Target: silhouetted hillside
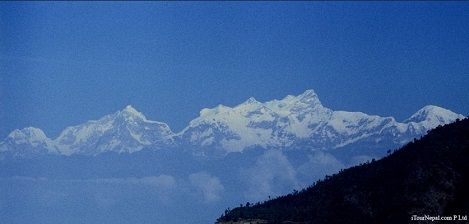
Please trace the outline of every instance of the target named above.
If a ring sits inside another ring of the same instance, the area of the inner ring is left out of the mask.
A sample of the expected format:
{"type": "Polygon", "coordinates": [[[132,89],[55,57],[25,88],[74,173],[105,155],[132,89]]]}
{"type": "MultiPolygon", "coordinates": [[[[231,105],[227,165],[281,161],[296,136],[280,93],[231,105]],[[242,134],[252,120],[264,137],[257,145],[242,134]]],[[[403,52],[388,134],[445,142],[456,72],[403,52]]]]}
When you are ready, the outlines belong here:
{"type": "Polygon", "coordinates": [[[318,182],[312,187],[256,205],[238,207],[230,211],[226,211],[224,215],[218,219],[218,223],[236,223],[240,221],[255,223],[366,223],[412,223],[411,219],[412,215],[424,216],[453,215],[468,215],[469,211],[469,119],[465,119],[433,130],[419,140],[415,140],[383,159],[347,169],[322,181],[318,182]]]}

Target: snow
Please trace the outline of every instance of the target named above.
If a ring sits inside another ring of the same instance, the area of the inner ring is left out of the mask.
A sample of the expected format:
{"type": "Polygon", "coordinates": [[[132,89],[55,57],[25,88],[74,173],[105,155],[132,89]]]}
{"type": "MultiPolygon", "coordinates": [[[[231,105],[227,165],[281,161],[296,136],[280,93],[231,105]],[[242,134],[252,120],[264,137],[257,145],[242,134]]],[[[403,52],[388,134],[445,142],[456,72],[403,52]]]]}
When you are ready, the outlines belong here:
{"type": "Polygon", "coordinates": [[[251,146],[271,147],[286,146],[296,141],[312,140],[332,147],[343,147],[371,137],[387,135],[391,138],[395,138],[397,142],[407,138],[424,134],[430,129],[438,125],[452,122],[457,118],[463,117],[443,108],[432,106],[423,107],[423,111],[430,112],[423,123],[407,122],[398,122],[392,117],[382,117],[375,115],[370,115],[360,112],[334,111],[322,105],[316,93],[312,90],[308,90],[297,96],[289,95],[280,100],[274,100],[262,103],[251,97],[244,102],[232,108],[221,105],[212,109],[205,108],[200,112],[201,116],[191,121],[189,126],[177,135],[184,141],[186,135],[191,136],[188,140],[192,144],[201,146],[218,144],[220,148],[228,152],[236,152],[241,151],[251,146]],[[207,129],[212,130],[209,134],[200,130],[207,129]]]}
{"type": "Polygon", "coordinates": [[[47,138],[44,132],[40,129],[32,127],[26,127],[28,128],[20,129],[22,130],[17,129],[12,132],[8,135],[8,138],[10,138],[14,139],[18,141],[26,141],[23,143],[30,142],[38,142],[45,141],[47,138]]]}
{"type": "Polygon", "coordinates": [[[340,148],[350,144],[354,143],[358,141],[366,138],[372,135],[370,134],[363,134],[357,137],[348,139],[334,146],[333,148],[340,148]]]}
{"type": "Polygon", "coordinates": [[[45,139],[46,143],[42,144],[50,150],[58,150],[62,155],[83,154],[98,154],[105,151],[126,152],[130,153],[141,150],[146,146],[169,143],[174,135],[166,124],[159,122],[147,120],[145,116],[128,104],[124,109],[113,114],[104,116],[98,120],[94,120],[78,125],[65,128],[59,136],[53,140],[48,139],[43,132],[38,129],[29,128],[22,130],[15,130],[8,137],[14,138],[17,144],[23,144],[27,143],[36,148],[41,142],[37,139],[45,139]]]}
{"type": "Polygon", "coordinates": [[[9,139],[17,144],[28,144],[34,147],[36,147],[40,145],[46,145],[50,144],[50,140],[41,129],[36,128],[32,127],[26,127],[28,128],[20,129],[22,130],[17,129],[11,132],[7,137],[7,139],[9,139]]]}
{"type": "Polygon", "coordinates": [[[19,149],[20,150],[30,150],[33,152],[45,151],[49,153],[58,153],[52,141],[45,134],[42,130],[37,128],[31,127],[20,129],[16,129],[9,134],[4,141],[0,143],[0,152],[10,151],[19,149]]]}
{"type": "Polygon", "coordinates": [[[243,103],[241,104],[259,104],[261,103],[257,101],[254,97],[249,97],[251,98],[247,98],[249,99],[247,100],[243,103]]]}
{"type": "Polygon", "coordinates": [[[443,123],[448,123],[457,119],[463,119],[464,117],[463,115],[459,114],[457,114],[447,109],[432,105],[427,105],[422,108],[415,113],[409,118],[404,122],[410,122],[419,123],[425,127],[426,128],[433,128],[443,123]]]}
{"type": "Polygon", "coordinates": [[[133,106],[129,105],[128,105],[121,111],[124,113],[126,113],[133,117],[137,117],[142,118],[146,120],[145,116],[134,108],[133,106]]]}
{"type": "Polygon", "coordinates": [[[78,125],[65,128],[58,138],[51,140],[40,129],[31,127],[19,130],[14,130],[0,145],[0,151],[14,150],[18,147],[27,145],[32,149],[36,150],[44,148],[49,152],[58,152],[64,155],[81,154],[89,154],[94,155],[107,151],[114,151],[120,153],[131,153],[142,150],[146,147],[159,148],[181,143],[187,143],[201,147],[215,146],[227,153],[232,152],[240,152],[247,148],[255,146],[267,148],[271,147],[280,148],[293,145],[298,142],[308,142],[310,147],[321,148],[338,148],[371,138],[377,138],[371,140],[376,142],[391,138],[395,142],[403,142],[426,133],[430,129],[465,117],[440,107],[431,105],[425,106],[403,122],[398,122],[392,117],[382,117],[358,112],[334,111],[322,105],[316,93],[312,90],[307,90],[298,96],[287,95],[284,99],[261,102],[252,97],[237,106],[229,107],[221,104],[214,108],[205,108],[200,111],[200,116],[192,120],[187,127],[177,134],[173,133],[167,124],[161,122],[149,120],[140,112],[130,105],[115,113],[78,125]]]}
{"type": "Polygon", "coordinates": [[[142,139],[142,135],[140,134],[134,133],[131,131],[129,132],[132,137],[133,138],[139,142],[140,144],[145,145],[151,145],[151,142],[147,140],[142,139]]]}

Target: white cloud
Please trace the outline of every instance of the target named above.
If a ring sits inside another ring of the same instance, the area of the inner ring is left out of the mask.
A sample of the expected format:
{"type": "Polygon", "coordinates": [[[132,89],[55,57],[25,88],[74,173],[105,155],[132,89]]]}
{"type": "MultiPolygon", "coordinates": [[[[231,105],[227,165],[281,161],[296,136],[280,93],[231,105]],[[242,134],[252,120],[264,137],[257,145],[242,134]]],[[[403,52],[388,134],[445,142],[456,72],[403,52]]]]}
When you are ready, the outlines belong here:
{"type": "Polygon", "coordinates": [[[303,187],[311,185],[315,181],[319,179],[323,178],[327,175],[330,175],[336,173],[341,169],[345,168],[344,164],[343,164],[332,155],[321,151],[315,151],[314,153],[308,156],[308,161],[300,166],[298,169],[298,173],[306,182],[302,184],[303,187]]]}
{"type": "Polygon", "coordinates": [[[258,158],[254,166],[244,171],[242,176],[246,180],[248,185],[245,194],[246,200],[262,200],[267,199],[268,196],[275,196],[284,193],[290,192],[294,189],[297,189],[299,185],[296,178],[296,172],[286,156],[279,150],[268,150],[263,155],[258,158]]]}
{"type": "Polygon", "coordinates": [[[221,194],[224,190],[224,188],[220,181],[217,177],[209,175],[208,173],[204,172],[197,172],[199,173],[194,173],[188,176],[191,183],[196,189],[202,193],[204,198],[205,202],[215,202],[220,200],[221,198],[221,194]]]}

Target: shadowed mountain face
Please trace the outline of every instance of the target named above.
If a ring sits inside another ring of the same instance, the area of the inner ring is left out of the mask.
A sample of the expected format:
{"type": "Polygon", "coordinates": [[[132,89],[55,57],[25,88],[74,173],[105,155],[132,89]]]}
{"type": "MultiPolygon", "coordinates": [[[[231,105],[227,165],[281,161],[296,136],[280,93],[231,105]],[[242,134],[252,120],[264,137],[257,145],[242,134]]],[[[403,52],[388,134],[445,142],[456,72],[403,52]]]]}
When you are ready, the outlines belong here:
{"type": "Polygon", "coordinates": [[[469,157],[469,118],[451,124],[436,128],[420,139],[408,144],[392,154],[380,160],[347,169],[318,182],[312,187],[256,205],[239,207],[225,213],[217,222],[221,223],[349,223],[409,223],[413,215],[420,216],[428,215],[437,216],[469,215],[469,165],[467,161],[469,157]]]}

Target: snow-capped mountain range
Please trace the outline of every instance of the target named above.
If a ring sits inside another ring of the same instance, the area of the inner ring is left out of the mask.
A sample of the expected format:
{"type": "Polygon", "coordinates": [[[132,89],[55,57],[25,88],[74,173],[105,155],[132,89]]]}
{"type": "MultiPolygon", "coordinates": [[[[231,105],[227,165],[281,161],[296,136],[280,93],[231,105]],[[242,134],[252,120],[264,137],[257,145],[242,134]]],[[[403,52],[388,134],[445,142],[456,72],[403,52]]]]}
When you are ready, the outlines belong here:
{"type": "Polygon", "coordinates": [[[403,122],[398,122],[392,117],[383,117],[357,112],[334,111],[322,105],[316,93],[312,90],[308,90],[297,96],[289,95],[280,100],[274,100],[262,103],[252,98],[234,107],[229,107],[221,105],[211,109],[202,109],[199,116],[190,122],[188,126],[178,133],[173,133],[167,124],[160,122],[148,120],[145,116],[130,105],[113,114],[107,115],[97,120],[66,128],[56,139],[50,139],[38,128],[29,127],[11,132],[4,141],[0,143],[0,152],[9,152],[20,155],[27,153],[46,153],[66,155],[80,154],[85,155],[95,155],[105,152],[131,153],[146,149],[168,148],[182,146],[202,151],[206,148],[219,151],[223,154],[234,152],[240,152],[250,147],[273,148],[286,148],[305,147],[313,149],[335,149],[363,142],[375,144],[402,144],[422,135],[439,125],[450,123],[465,116],[437,106],[425,106],[403,122]]]}

